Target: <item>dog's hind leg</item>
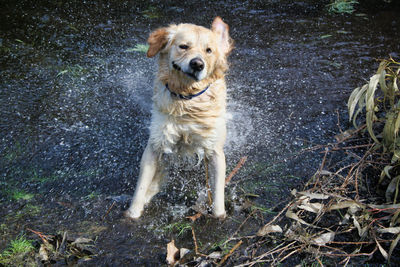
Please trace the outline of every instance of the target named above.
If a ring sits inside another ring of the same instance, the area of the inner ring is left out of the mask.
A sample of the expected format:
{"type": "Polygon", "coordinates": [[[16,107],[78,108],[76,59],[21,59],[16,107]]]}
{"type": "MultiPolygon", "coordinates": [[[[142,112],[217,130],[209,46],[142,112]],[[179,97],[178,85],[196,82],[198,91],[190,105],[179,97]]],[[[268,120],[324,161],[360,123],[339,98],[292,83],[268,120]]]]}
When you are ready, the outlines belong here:
{"type": "Polygon", "coordinates": [[[158,171],[157,160],[158,160],[157,153],[152,149],[151,145],[148,144],[143,154],[140,165],[140,172],[139,177],[136,188],[130,208],[126,211],[126,216],[133,219],[137,219],[141,216],[144,206],[151,198],[158,187],[159,181],[153,181],[158,171]]]}

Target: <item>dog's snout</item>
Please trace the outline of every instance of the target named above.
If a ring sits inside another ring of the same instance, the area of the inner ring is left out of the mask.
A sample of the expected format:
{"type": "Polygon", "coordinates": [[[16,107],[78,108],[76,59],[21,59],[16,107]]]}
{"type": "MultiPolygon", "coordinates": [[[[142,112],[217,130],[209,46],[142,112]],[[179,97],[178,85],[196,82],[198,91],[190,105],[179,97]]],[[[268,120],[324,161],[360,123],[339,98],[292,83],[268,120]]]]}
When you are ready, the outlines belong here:
{"type": "Polygon", "coordinates": [[[204,64],[203,60],[197,57],[195,58],[193,58],[190,62],[190,64],[189,62],[191,68],[195,71],[202,71],[204,68],[204,64]]]}

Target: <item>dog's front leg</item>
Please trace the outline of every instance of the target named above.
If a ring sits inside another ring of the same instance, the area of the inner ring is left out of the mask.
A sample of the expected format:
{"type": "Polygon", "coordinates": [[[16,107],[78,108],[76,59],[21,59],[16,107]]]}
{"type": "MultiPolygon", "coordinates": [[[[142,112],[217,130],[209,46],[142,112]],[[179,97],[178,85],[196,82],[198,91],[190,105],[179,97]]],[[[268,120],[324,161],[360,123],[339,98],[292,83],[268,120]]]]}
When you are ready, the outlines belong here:
{"type": "Polygon", "coordinates": [[[226,167],[225,157],[222,147],[214,151],[211,158],[211,164],[213,175],[212,191],[213,193],[213,215],[218,218],[223,219],[226,217],[224,198],[225,177],[226,167]]]}
{"type": "Polygon", "coordinates": [[[130,208],[127,210],[126,215],[133,219],[138,219],[141,215],[145,204],[150,200],[148,196],[148,191],[151,185],[157,171],[157,154],[152,148],[150,144],[147,144],[141,160],[140,167],[140,172],[139,177],[136,188],[130,208]]]}

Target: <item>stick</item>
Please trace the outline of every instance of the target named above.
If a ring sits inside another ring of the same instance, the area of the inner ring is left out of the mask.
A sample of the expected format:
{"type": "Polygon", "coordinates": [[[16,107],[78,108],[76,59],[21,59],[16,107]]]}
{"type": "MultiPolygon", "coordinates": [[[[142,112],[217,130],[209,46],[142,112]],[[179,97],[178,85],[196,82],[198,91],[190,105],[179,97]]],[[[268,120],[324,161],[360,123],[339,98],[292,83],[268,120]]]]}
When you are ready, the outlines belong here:
{"type": "Polygon", "coordinates": [[[104,219],[109,213],[113,207],[116,203],[116,201],[114,201],[103,217],[102,216],[101,220],[105,220],[104,219]]]}
{"type": "Polygon", "coordinates": [[[218,263],[219,266],[223,264],[232,254],[243,242],[241,239],[229,252],[229,253],[225,255],[223,259],[218,263]]]}
{"type": "Polygon", "coordinates": [[[195,235],[194,228],[195,227],[191,226],[192,231],[192,235],[195,247],[195,253],[196,255],[205,256],[204,254],[199,253],[198,248],[197,240],[195,235]]]}
{"type": "Polygon", "coordinates": [[[29,228],[26,229],[28,230],[39,236],[43,241],[43,242],[47,242],[47,241],[50,237],[54,237],[51,235],[45,235],[41,232],[36,231],[29,228]]]}
{"type": "Polygon", "coordinates": [[[228,176],[227,176],[225,180],[225,184],[228,184],[232,178],[244,164],[246,161],[248,157],[246,156],[245,156],[241,158],[238,163],[228,176]]]}

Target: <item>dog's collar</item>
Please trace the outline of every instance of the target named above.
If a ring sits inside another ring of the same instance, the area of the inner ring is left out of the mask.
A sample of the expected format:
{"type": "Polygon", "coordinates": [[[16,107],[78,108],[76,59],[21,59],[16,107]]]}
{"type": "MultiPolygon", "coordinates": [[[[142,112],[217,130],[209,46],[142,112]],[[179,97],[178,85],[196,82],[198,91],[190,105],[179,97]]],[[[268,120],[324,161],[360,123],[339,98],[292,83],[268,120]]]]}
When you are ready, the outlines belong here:
{"type": "Polygon", "coordinates": [[[179,94],[172,91],[170,89],[168,85],[168,83],[166,83],[165,86],[168,91],[174,96],[184,100],[190,100],[194,98],[195,97],[199,96],[205,92],[209,89],[210,85],[209,85],[203,90],[198,93],[194,94],[186,95],[179,94]]]}

